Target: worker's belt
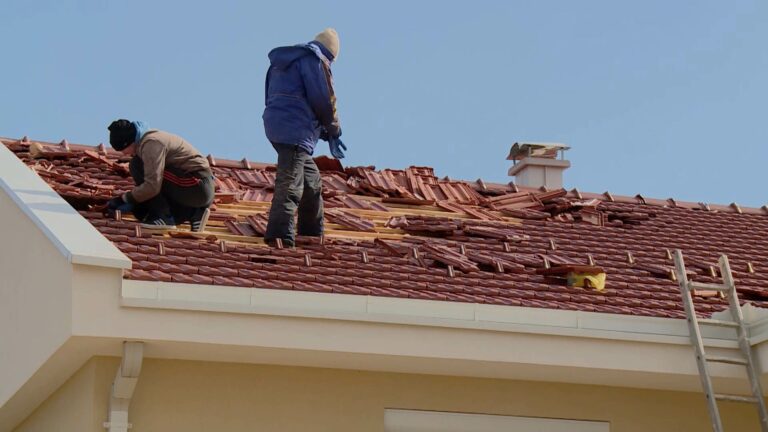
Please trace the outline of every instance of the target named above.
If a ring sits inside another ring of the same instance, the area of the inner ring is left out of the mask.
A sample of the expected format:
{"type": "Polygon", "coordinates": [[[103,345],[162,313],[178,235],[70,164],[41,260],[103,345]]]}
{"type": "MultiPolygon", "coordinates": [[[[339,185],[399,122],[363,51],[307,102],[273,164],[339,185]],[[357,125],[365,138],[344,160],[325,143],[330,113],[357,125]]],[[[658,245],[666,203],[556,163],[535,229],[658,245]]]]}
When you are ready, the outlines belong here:
{"type": "Polygon", "coordinates": [[[182,187],[191,187],[199,185],[203,181],[212,179],[213,176],[211,172],[207,170],[197,172],[186,175],[178,175],[166,169],[163,173],[163,179],[169,182],[182,187]]]}
{"type": "Polygon", "coordinates": [[[213,177],[213,173],[209,170],[205,169],[197,172],[191,173],[192,176],[202,179],[212,179],[213,177]]]}

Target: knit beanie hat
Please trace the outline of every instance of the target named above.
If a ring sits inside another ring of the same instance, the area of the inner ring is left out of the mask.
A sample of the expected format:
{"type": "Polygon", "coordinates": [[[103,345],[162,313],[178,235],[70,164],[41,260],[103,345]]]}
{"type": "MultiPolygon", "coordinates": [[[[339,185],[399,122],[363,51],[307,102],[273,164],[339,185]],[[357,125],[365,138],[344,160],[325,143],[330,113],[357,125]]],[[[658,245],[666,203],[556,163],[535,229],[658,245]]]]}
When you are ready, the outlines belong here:
{"type": "Polygon", "coordinates": [[[335,29],[331,28],[327,28],[316,35],[314,40],[322,44],[325,48],[329,50],[334,57],[334,59],[338,58],[340,47],[339,38],[337,33],[335,29]]]}
{"type": "Polygon", "coordinates": [[[134,142],[136,137],[136,129],[134,124],[128,120],[124,119],[118,119],[120,120],[113,121],[108,128],[110,132],[109,143],[115,150],[120,151],[124,149],[134,142]]]}

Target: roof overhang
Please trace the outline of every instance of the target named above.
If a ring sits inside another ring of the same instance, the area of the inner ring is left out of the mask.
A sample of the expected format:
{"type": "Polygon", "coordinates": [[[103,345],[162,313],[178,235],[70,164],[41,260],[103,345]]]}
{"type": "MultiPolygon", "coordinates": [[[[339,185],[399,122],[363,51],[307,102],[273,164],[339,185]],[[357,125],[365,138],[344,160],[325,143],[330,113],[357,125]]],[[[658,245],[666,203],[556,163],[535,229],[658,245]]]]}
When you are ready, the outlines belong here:
{"type": "MultiPolygon", "coordinates": [[[[233,362],[264,363],[496,378],[598,384],[614,386],[696,391],[700,383],[685,320],[452,302],[308,292],[123,280],[118,298],[103,298],[108,302],[115,301],[121,305],[109,315],[112,326],[91,319],[83,320],[76,334],[80,337],[147,340],[147,356],[233,362]]],[[[738,352],[733,328],[705,328],[706,345],[723,354],[738,352]]],[[[734,391],[745,382],[740,368],[725,365],[713,369],[713,375],[734,391]]],[[[752,326],[753,343],[759,348],[768,337],[768,320],[758,318],[752,326]]]]}
{"type": "Polygon", "coordinates": [[[75,210],[5,146],[0,143],[0,187],[10,198],[35,224],[67,259],[70,263],[119,268],[124,269],[131,268],[131,261],[75,210]]]}

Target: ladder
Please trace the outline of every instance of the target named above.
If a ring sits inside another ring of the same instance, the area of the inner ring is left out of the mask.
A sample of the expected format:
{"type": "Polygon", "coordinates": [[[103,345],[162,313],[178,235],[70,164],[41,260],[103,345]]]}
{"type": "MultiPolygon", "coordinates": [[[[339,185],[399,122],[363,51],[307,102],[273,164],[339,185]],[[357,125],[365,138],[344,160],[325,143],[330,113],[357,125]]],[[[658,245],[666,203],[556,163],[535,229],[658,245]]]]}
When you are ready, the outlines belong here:
{"type": "Polygon", "coordinates": [[[707,400],[710,417],[714,432],[723,432],[717,401],[725,401],[751,403],[757,406],[761,428],[762,432],[768,432],[768,413],[764,402],[762,388],[760,382],[760,377],[754,362],[749,339],[743,320],[743,316],[730,266],[726,255],[721,255],[719,262],[720,273],[724,284],[701,283],[688,280],[682,253],[679,249],[674,253],[675,271],[680,287],[687,319],[691,341],[694,348],[701,382],[707,400]],[[750,384],[752,396],[731,395],[714,393],[713,387],[708,367],[708,362],[713,362],[740,365],[745,367],[750,384]],[[700,324],[714,326],[734,328],[737,332],[739,348],[742,354],[740,358],[735,357],[706,355],[700,329],[700,324]],[[730,313],[733,321],[697,318],[692,297],[692,290],[707,290],[719,292],[728,300],[730,313]]]}

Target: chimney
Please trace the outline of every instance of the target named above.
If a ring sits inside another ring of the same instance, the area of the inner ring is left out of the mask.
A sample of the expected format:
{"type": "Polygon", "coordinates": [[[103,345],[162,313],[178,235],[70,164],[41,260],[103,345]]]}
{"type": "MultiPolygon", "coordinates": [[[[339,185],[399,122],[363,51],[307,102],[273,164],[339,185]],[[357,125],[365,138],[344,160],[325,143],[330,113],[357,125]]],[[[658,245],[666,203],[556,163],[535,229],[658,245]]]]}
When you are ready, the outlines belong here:
{"type": "Polygon", "coordinates": [[[515,183],[520,186],[539,188],[543,186],[549,190],[563,188],[563,171],[570,167],[570,162],[564,159],[564,154],[570,147],[557,143],[547,143],[532,142],[528,143],[514,143],[506,160],[513,160],[513,165],[508,171],[508,175],[515,176],[515,183]],[[557,158],[560,152],[560,159],[557,158]]]}

